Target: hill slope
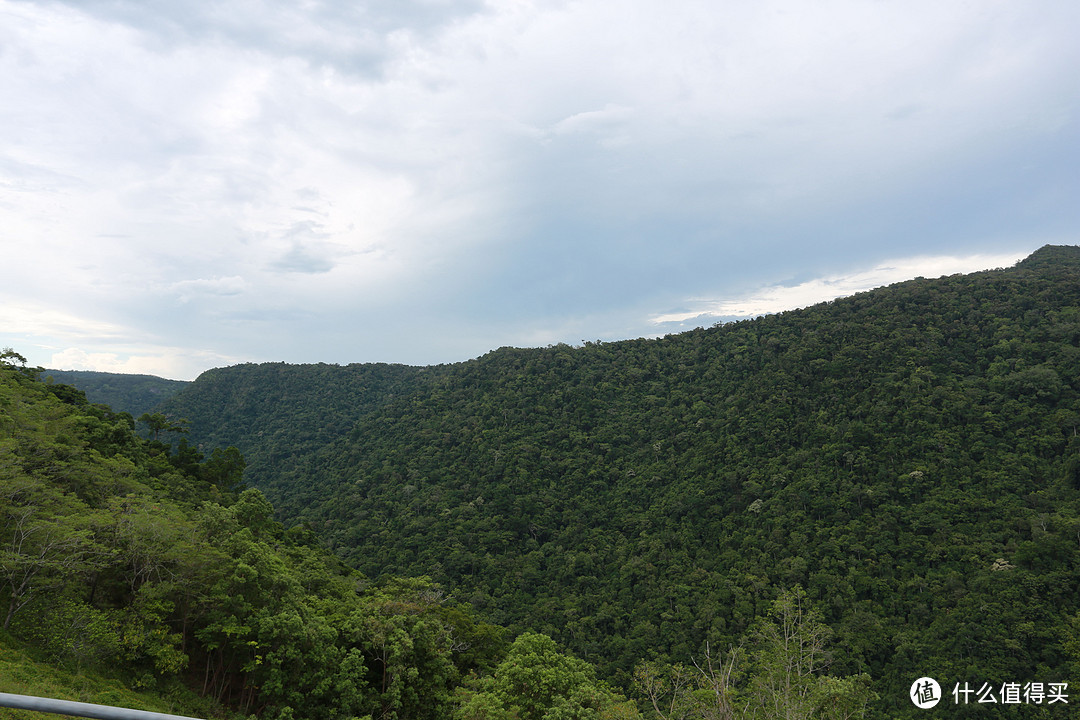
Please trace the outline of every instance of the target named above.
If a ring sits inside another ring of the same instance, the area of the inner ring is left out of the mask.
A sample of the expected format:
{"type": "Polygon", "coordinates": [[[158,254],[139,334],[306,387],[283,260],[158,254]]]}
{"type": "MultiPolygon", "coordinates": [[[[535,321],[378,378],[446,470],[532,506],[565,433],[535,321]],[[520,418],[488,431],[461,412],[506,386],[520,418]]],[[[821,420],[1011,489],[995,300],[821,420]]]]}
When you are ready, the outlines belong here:
{"type": "Polygon", "coordinates": [[[248,482],[267,488],[281,485],[273,478],[295,476],[299,466],[325,445],[348,434],[359,417],[401,397],[422,391],[428,379],[428,369],[398,365],[362,364],[343,366],[324,364],[299,366],[282,363],[240,365],[206,371],[190,385],[160,405],[159,409],[171,416],[190,420],[191,436],[196,443],[209,447],[244,446],[248,482]]]}
{"type": "Polygon", "coordinates": [[[869,672],[897,716],[913,712],[905,696],[912,680],[929,672],[947,681],[1063,681],[1074,667],[1080,600],[1080,248],[1046,247],[1013,268],[931,280],[919,279],[801,310],[658,339],[529,350],[502,349],[468,363],[432,368],[243,366],[212,371],[169,401],[172,412],[195,418],[194,437],[238,446],[253,460],[248,478],[275,500],[285,518],[305,520],[365,573],[429,574],[501,624],[545,630],[619,679],[650,652],[685,661],[707,642],[722,646],[739,638],[782,589],[801,584],[822,607],[846,654],[834,661],[844,673],[869,672]]]}
{"type": "MultiPolygon", "coordinates": [[[[130,417],[90,403],[69,386],[42,383],[15,351],[0,353],[0,691],[170,709],[196,716],[345,720],[362,717],[448,718],[457,700],[454,694],[464,676],[496,665],[504,648],[498,628],[474,621],[467,607],[452,601],[429,581],[388,578],[377,585],[341,564],[302,529],[286,530],[271,518],[273,508],[257,489],[240,490],[242,462],[234,452],[216,453],[207,461],[183,444],[174,454],[165,444],[137,437],[130,417]],[[129,693],[130,687],[149,691],[140,697],[129,693]]],[[[597,691],[591,695],[594,707],[625,702],[621,697],[597,691]]],[[[25,713],[0,710],[0,716],[23,717],[25,713]]]]}
{"type": "Polygon", "coordinates": [[[172,380],[154,376],[88,371],[45,370],[43,374],[57,383],[70,385],[84,392],[91,403],[107,405],[117,412],[126,412],[136,418],[144,413],[149,412],[166,399],[188,385],[187,381],[172,380]]]}

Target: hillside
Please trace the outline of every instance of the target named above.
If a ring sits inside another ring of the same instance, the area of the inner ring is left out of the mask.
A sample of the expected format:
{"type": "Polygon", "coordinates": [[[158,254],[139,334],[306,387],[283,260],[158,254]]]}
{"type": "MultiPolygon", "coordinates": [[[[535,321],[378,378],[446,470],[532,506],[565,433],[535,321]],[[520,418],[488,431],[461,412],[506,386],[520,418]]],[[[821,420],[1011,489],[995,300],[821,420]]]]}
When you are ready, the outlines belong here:
{"type": "MultiPolygon", "coordinates": [[[[304,521],[365,574],[427,574],[499,624],[544,631],[602,667],[605,676],[624,683],[640,657],[683,660],[738,641],[784,589],[801,585],[822,609],[840,648],[832,667],[841,674],[870,673],[886,712],[901,717],[916,711],[906,699],[910,681],[929,672],[945,682],[1064,681],[1076,674],[1080,570],[1080,248],[1047,246],[1013,268],[931,280],[917,279],[819,306],[657,339],[526,350],[505,348],[466,363],[428,368],[384,366],[243,366],[210,371],[165,404],[172,413],[192,419],[195,440],[237,446],[250,458],[248,480],[272,497],[284,519],[304,521]]],[[[979,717],[997,717],[993,708],[979,707],[979,717]]]]}
{"type": "MultiPolygon", "coordinates": [[[[118,680],[81,668],[73,671],[54,664],[34,659],[32,653],[6,638],[0,644],[0,692],[106,705],[177,715],[183,712],[203,712],[207,709],[190,703],[180,703],[159,693],[133,690],[118,680]]],[[[0,707],[0,720],[62,720],[73,716],[44,714],[36,711],[0,707]]]]}
{"type": "MultiPolygon", "coordinates": [[[[43,383],[15,350],[0,353],[0,691],[167,710],[197,717],[344,720],[361,717],[447,718],[458,701],[454,694],[467,674],[494,669],[508,651],[501,629],[476,620],[467,606],[453,601],[428,580],[389,578],[377,584],[341,564],[301,528],[286,529],[272,519],[273,508],[257,489],[241,490],[242,461],[230,450],[205,459],[187,446],[172,452],[166,444],[136,436],[131,417],[91,403],[70,386],[43,383]]],[[[626,701],[589,684],[591,675],[583,671],[579,682],[564,689],[590,688],[589,708],[626,701]]],[[[571,662],[547,638],[554,663],[571,662]]],[[[24,717],[29,713],[0,709],[1,717],[24,717]]]]}
{"type": "Polygon", "coordinates": [[[155,407],[187,385],[186,381],[171,380],[149,375],[126,374],[90,371],[62,370],[50,370],[43,371],[43,376],[57,383],[73,386],[84,392],[89,402],[106,405],[118,412],[126,412],[136,418],[144,413],[152,411],[155,407]]]}
{"type": "MultiPolygon", "coordinates": [[[[593,665],[563,652],[549,636],[525,630],[510,643],[505,629],[478,620],[468,605],[453,599],[427,578],[384,577],[376,583],[336,561],[303,527],[286,529],[271,518],[273,509],[258,490],[241,488],[243,461],[233,448],[205,459],[183,440],[175,448],[134,434],[130,416],[90,402],[74,387],[42,382],[17,351],[0,352],[0,571],[0,691],[188,713],[193,716],[274,720],[392,720],[399,718],[474,720],[644,720],[637,704],[600,680],[593,665]]],[[[819,615],[802,590],[780,596],[737,655],[717,653],[709,657],[708,671],[688,682],[687,668],[640,660],[634,687],[644,701],[676,704],[684,717],[732,716],[752,720],[775,716],[774,708],[788,708],[799,718],[856,718],[874,699],[868,675],[836,676],[819,659],[826,643],[819,615]],[[810,659],[814,671],[781,684],[787,666],[810,659]],[[736,678],[729,669],[736,660],[741,670],[736,678]]],[[[26,718],[31,712],[0,708],[0,718],[26,718]]]]}

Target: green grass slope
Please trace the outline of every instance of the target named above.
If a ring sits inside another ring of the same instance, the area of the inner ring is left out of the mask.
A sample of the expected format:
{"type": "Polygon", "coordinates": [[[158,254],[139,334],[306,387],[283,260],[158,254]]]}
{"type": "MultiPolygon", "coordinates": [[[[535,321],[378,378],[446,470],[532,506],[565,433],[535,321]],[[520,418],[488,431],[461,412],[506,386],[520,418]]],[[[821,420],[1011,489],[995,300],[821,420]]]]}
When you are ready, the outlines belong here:
{"type": "MultiPolygon", "coordinates": [[[[121,681],[84,668],[68,669],[33,657],[21,643],[7,637],[0,640],[0,692],[58,699],[171,714],[199,717],[210,709],[200,703],[192,693],[176,700],[171,700],[159,693],[137,692],[121,681]]],[[[41,720],[45,718],[69,718],[67,715],[45,714],[33,711],[0,707],[0,718],[7,720],[41,720]]]]}

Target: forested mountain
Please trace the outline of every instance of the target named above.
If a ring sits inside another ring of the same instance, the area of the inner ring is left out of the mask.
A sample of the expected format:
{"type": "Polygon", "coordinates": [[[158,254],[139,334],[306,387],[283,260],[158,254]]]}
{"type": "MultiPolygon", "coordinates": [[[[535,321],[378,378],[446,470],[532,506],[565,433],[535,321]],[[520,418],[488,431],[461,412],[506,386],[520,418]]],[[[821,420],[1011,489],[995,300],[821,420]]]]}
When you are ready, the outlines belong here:
{"type": "Polygon", "coordinates": [[[47,369],[42,374],[47,382],[51,378],[54,383],[73,386],[84,392],[87,398],[91,403],[108,405],[115,412],[127,412],[135,418],[152,410],[166,399],[187,385],[186,381],[171,380],[155,376],[88,371],[47,369]]]}
{"type": "MultiPolygon", "coordinates": [[[[178,428],[159,428],[153,441],[136,436],[130,415],[88,402],[81,390],[44,382],[17,352],[5,348],[0,359],[0,691],[214,717],[277,720],[401,720],[405,718],[471,720],[643,720],[636,702],[611,689],[588,662],[563,653],[550,637],[526,630],[510,643],[506,630],[479,620],[468,605],[454,600],[427,578],[383,577],[375,583],[328,554],[303,527],[287,529],[272,519],[273,508],[258,490],[242,488],[243,460],[233,447],[205,458],[182,440],[174,450],[159,437],[178,428]]],[[[678,717],[772,718],[780,710],[791,717],[844,718],[860,716],[874,698],[868,675],[832,676],[823,662],[827,629],[804,591],[783,592],[737,651],[707,653],[695,669],[643,660],[634,674],[637,693],[653,707],[678,709],[678,717]]],[[[0,708],[0,717],[25,719],[32,713],[0,708]]]]}
{"type": "MultiPolygon", "coordinates": [[[[0,356],[0,692],[34,693],[202,716],[324,720],[474,717],[484,709],[511,717],[539,720],[548,708],[559,708],[563,718],[641,718],[634,704],[600,684],[588,663],[561,653],[550,638],[527,632],[511,644],[502,629],[483,622],[425,578],[383,578],[377,584],[345,566],[301,528],[286,529],[272,518],[273,508],[257,489],[242,489],[243,460],[230,450],[205,459],[182,442],[175,453],[165,442],[138,437],[130,416],[87,401],[83,393],[69,386],[43,383],[18,353],[7,348],[0,356]]],[[[0,717],[27,717],[30,713],[0,709],[0,717]]]]}
{"type": "MultiPolygon", "coordinates": [[[[165,411],[191,419],[194,442],[238,446],[249,460],[247,480],[268,494],[286,522],[303,521],[348,562],[374,578],[387,574],[427,575],[498,624],[543,631],[602,668],[602,676],[623,684],[642,658],[687,662],[704,650],[737,644],[785,591],[803,588],[834,634],[836,675],[869,674],[881,699],[877,711],[900,717],[920,712],[907,700],[910,682],[925,674],[952,683],[1065,682],[1080,676],[1080,248],[1047,246],[1013,268],[894,285],[818,306],[658,339],[496,351],[470,362],[436,367],[248,365],[209,371],[166,403],[165,411]]],[[[955,712],[984,718],[1011,716],[1016,707],[978,705],[955,712]]]]}
{"type": "Polygon", "coordinates": [[[401,397],[407,397],[424,386],[429,369],[397,365],[372,364],[334,365],[288,365],[284,363],[249,364],[210,370],[202,374],[180,397],[174,396],[158,407],[175,419],[189,419],[193,441],[208,447],[243,446],[249,480],[258,484],[267,479],[266,487],[278,484],[268,480],[273,475],[297,475],[301,470],[297,463],[305,461],[326,445],[347,435],[361,415],[401,397]],[[236,440],[221,443],[226,436],[236,440]]]}

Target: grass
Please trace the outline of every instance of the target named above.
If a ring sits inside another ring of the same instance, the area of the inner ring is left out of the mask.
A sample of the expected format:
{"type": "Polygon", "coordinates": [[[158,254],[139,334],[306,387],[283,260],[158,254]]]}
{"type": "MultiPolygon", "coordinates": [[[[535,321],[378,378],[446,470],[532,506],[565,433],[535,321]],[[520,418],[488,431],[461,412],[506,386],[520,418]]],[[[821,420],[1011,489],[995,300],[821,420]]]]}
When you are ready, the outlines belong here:
{"type": "MultiPolygon", "coordinates": [[[[168,697],[150,692],[133,690],[122,681],[88,669],[65,669],[35,658],[31,651],[9,636],[0,634],[0,692],[43,697],[198,717],[209,717],[213,709],[204,701],[186,689],[177,686],[168,697]]],[[[0,720],[48,720],[52,718],[67,718],[71,716],[0,707],[0,720]]]]}

